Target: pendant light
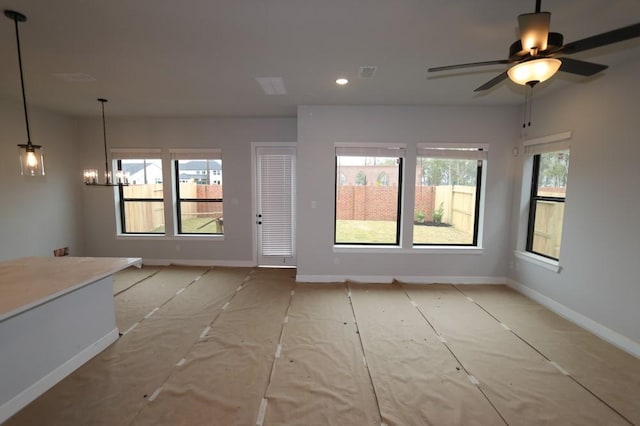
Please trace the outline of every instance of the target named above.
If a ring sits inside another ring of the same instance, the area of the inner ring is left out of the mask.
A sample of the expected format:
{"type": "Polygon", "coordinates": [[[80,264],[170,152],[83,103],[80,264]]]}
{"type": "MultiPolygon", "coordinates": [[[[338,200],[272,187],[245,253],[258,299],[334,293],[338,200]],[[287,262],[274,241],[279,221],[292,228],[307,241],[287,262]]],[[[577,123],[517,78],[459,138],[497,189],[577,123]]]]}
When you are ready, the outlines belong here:
{"type": "Polygon", "coordinates": [[[27,137],[27,144],[18,144],[21,169],[21,174],[25,176],[42,176],[45,174],[44,169],[42,146],[38,145],[32,144],[30,134],[29,122],[23,72],[20,44],[18,23],[27,21],[26,16],[18,12],[10,10],[4,10],[5,16],[14,21],[16,37],[18,58],[23,102],[27,137]]]}
{"type": "Polygon", "coordinates": [[[128,174],[120,170],[117,171],[115,175],[115,184],[114,181],[113,176],[109,166],[106,133],[106,125],[104,105],[109,100],[102,98],[97,99],[101,104],[103,132],[104,155],[105,163],[105,183],[100,184],[98,178],[98,169],[85,169],[83,174],[84,176],[84,184],[91,186],[124,186],[128,185],[128,174]]]}

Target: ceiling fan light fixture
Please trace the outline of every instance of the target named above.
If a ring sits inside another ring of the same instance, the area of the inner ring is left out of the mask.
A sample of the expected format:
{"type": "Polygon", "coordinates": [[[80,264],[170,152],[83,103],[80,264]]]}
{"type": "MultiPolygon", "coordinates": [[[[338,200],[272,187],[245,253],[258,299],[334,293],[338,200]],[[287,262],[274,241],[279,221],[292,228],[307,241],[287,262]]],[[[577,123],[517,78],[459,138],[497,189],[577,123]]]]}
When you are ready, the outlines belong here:
{"type": "Polygon", "coordinates": [[[530,52],[532,51],[541,52],[547,49],[547,42],[550,25],[551,14],[548,12],[539,12],[537,13],[532,13],[519,15],[518,19],[520,31],[522,47],[525,50],[530,52]]]}
{"type": "Polygon", "coordinates": [[[507,72],[510,79],[515,83],[522,85],[539,83],[547,80],[553,76],[559,69],[561,65],[561,61],[559,59],[551,58],[542,58],[539,59],[523,62],[511,67],[507,72]]]}

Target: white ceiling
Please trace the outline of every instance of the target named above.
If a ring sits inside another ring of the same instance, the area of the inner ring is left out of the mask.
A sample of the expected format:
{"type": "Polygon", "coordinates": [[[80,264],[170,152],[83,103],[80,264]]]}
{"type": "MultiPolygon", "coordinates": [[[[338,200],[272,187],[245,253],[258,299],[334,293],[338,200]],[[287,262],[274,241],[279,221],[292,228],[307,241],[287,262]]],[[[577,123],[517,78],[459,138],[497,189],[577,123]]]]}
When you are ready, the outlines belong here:
{"type": "MultiPolygon", "coordinates": [[[[427,67],[506,58],[510,44],[517,39],[517,14],[533,11],[536,0],[182,0],[0,0],[1,9],[15,9],[29,18],[20,28],[28,103],[74,115],[98,115],[98,97],[109,98],[108,114],[146,116],[296,116],[296,105],[330,104],[387,105],[439,105],[522,104],[525,90],[507,80],[486,93],[474,94],[473,90],[505,69],[501,65],[427,77],[427,67]],[[255,77],[283,77],[287,95],[265,96],[255,77]],[[94,77],[95,81],[67,82],[54,75],[61,73],[81,73],[94,77]],[[378,66],[374,79],[363,80],[357,77],[359,66],[378,66]],[[352,81],[345,87],[337,87],[334,80],[343,75],[352,81]]],[[[640,0],[544,0],[541,9],[552,12],[551,29],[564,34],[565,43],[640,21],[640,0]]],[[[0,31],[0,98],[21,99],[13,23],[2,15],[0,31]]],[[[571,56],[613,66],[640,57],[640,38],[579,54],[571,56]]],[[[590,80],[561,74],[535,88],[539,96],[560,90],[568,85],[587,84],[590,80]]]]}

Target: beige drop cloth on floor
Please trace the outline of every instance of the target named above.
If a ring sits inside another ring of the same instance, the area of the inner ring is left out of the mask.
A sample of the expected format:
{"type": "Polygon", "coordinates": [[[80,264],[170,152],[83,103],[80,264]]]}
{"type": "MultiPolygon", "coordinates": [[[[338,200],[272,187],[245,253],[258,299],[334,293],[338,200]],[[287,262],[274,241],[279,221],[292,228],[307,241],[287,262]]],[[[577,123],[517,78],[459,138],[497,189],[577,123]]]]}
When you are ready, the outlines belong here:
{"type": "Polygon", "coordinates": [[[125,291],[141,281],[158,272],[161,268],[155,267],[142,266],[140,269],[132,266],[117,273],[114,276],[113,290],[115,295],[125,291]]]}
{"type": "Polygon", "coordinates": [[[197,278],[206,272],[209,268],[197,267],[174,267],[161,269],[157,274],[140,282],[128,290],[115,296],[116,316],[116,324],[121,333],[127,332],[131,326],[142,320],[155,309],[160,307],[174,296],[177,292],[186,287],[197,278]]]}
{"type": "Polygon", "coordinates": [[[384,422],[389,425],[502,425],[503,421],[477,387],[471,383],[462,367],[442,343],[432,329],[398,286],[349,284],[356,318],[363,342],[367,361],[370,369],[384,422]]]}
{"type": "Polygon", "coordinates": [[[282,270],[278,273],[256,270],[230,301],[228,306],[212,324],[202,339],[197,341],[186,356],[183,365],[175,368],[157,398],[148,404],[136,419],[135,425],[256,425],[260,405],[266,389],[290,296],[294,283],[291,270],[282,270]]]}
{"type": "MultiPolygon", "coordinates": [[[[43,395],[8,421],[7,425],[102,425],[109,426],[130,424],[136,415],[148,402],[149,397],[165,382],[180,359],[184,357],[198,339],[201,332],[220,312],[223,305],[232,297],[248,271],[228,271],[216,269],[216,274],[207,274],[191,285],[177,297],[168,302],[155,314],[43,395]]],[[[171,275],[182,275],[181,283],[188,283],[186,276],[192,276],[181,269],[171,275]]]]}
{"type": "Polygon", "coordinates": [[[478,380],[481,388],[510,425],[546,424],[565,425],[627,425],[626,421],[569,377],[559,371],[543,357],[509,331],[479,307],[470,301],[452,285],[411,286],[405,285],[405,289],[437,331],[444,337],[448,345],[468,371],[478,380]]]}
{"type": "Polygon", "coordinates": [[[511,329],[520,337],[550,360],[557,363],[580,383],[606,402],[633,423],[640,425],[640,363],[638,359],[606,342],[559,316],[533,301],[505,286],[477,285],[458,285],[457,288],[511,329]]]}
{"type": "Polygon", "coordinates": [[[381,420],[389,425],[460,424],[502,424],[498,411],[512,424],[620,424],[624,421],[607,403],[631,419],[638,405],[637,378],[640,361],[610,348],[607,344],[556,317],[538,305],[501,287],[460,287],[491,312],[491,316],[452,286],[350,285],[352,306],[345,285],[293,285],[294,270],[273,270],[242,268],[178,268],[170,267],[122,292],[132,310],[119,312],[139,324],[120,339],[8,421],[8,426],[41,425],[252,425],[258,422],[262,397],[267,396],[265,425],[335,424],[348,425],[380,424],[381,420]],[[544,356],[570,371],[571,377],[561,374],[544,356]],[[506,329],[493,317],[500,318],[534,348],[506,329]],[[444,344],[422,313],[447,340],[444,344]],[[480,382],[478,386],[469,382],[468,371],[480,382]],[[280,358],[276,358],[278,341],[281,345],[280,358]],[[143,318],[158,306],[153,315],[143,318]],[[411,304],[412,298],[421,311],[411,304]]]}
{"type": "Polygon", "coordinates": [[[265,425],[380,425],[381,421],[375,397],[366,366],[363,361],[363,354],[352,311],[344,284],[334,285],[330,284],[316,285],[304,284],[297,287],[293,296],[283,334],[281,355],[276,360],[273,377],[267,392],[268,401],[265,425]]]}

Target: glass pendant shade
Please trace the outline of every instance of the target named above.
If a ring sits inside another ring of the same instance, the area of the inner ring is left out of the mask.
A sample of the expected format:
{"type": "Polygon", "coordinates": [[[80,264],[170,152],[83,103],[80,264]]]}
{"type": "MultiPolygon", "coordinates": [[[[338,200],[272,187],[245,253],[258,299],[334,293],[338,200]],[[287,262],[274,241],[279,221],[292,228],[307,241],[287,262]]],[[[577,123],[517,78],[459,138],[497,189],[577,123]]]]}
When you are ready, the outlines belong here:
{"type": "Polygon", "coordinates": [[[45,176],[42,147],[38,145],[28,144],[18,144],[21,169],[21,175],[26,176],[45,176]]]}
{"type": "Polygon", "coordinates": [[[115,179],[116,179],[115,183],[118,184],[128,185],[129,175],[129,173],[125,171],[121,170],[117,170],[115,179]]]}
{"type": "Polygon", "coordinates": [[[84,169],[83,175],[84,177],[84,184],[89,185],[93,185],[98,184],[98,170],[96,169],[84,169]]]}
{"type": "Polygon", "coordinates": [[[507,72],[510,79],[514,82],[521,85],[540,83],[552,77],[559,69],[561,65],[561,61],[554,58],[543,58],[520,63],[510,68],[507,72]]]}

